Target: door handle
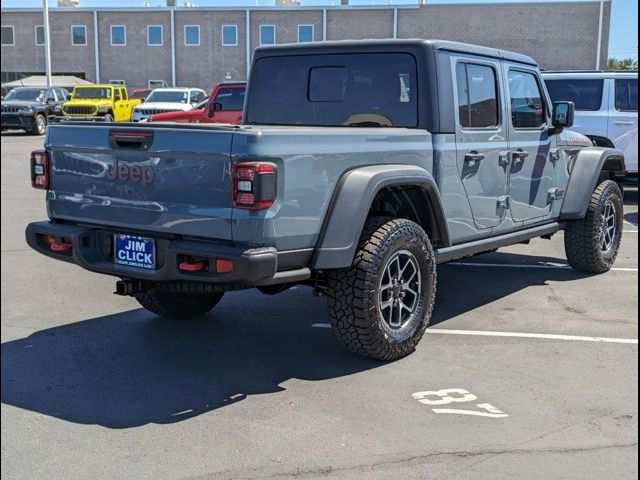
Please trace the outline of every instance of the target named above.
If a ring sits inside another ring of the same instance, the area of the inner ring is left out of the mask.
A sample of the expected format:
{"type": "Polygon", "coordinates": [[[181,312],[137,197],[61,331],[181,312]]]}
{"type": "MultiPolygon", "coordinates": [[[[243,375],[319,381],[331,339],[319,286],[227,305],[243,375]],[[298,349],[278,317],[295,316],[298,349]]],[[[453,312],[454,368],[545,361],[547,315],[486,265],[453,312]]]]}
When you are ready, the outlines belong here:
{"type": "Polygon", "coordinates": [[[529,152],[520,149],[517,150],[512,152],[512,158],[515,160],[522,160],[526,159],[529,155],[529,152]]]}
{"type": "Polygon", "coordinates": [[[476,151],[471,151],[471,152],[466,153],[464,158],[465,162],[473,163],[481,161],[485,158],[485,155],[476,151]]]}
{"type": "Polygon", "coordinates": [[[615,125],[633,126],[634,124],[634,122],[632,121],[614,121],[615,125]]]}

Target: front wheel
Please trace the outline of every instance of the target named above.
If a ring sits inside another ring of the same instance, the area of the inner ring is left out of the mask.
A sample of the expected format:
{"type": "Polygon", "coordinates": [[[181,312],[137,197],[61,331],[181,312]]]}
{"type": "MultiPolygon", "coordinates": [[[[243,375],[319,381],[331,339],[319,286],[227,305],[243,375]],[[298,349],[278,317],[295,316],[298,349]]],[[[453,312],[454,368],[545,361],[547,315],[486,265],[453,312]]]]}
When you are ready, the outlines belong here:
{"type": "Polygon", "coordinates": [[[349,350],[362,356],[382,360],[393,360],[401,358],[413,352],[424,333],[430,320],[436,293],[436,263],[430,240],[422,228],[415,223],[405,219],[373,218],[366,222],[351,268],[328,271],[328,298],[329,314],[334,330],[342,344],[349,350]]]}
{"type": "Polygon", "coordinates": [[[582,219],[568,222],[565,233],[565,248],[569,264],[578,271],[589,273],[604,273],[611,269],[617,257],[621,241],[623,226],[623,204],[622,193],[619,186],[615,182],[608,180],[601,183],[595,190],[592,195],[586,216],[582,219]]]}
{"type": "Polygon", "coordinates": [[[105,114],[103,118],[104,123],[112,123],[114,120],[114,118],[112,114],[105,114]]]}
{"type": "Polygon", "coordinates": [[[32,128],[31,133],[35,135],[44,135],[46,131],[47,121],[46,117],[42,114],[37,114],[34,119],[34,124],[32,128]]]}
{"type": "Polygon", "coordinates": [[[168,318],[179,319],[187,319],[202,316],[214,308],[223,296],[223,293],[195,294],[178,293],[155,288],[135,295],[136,300],[147,310],[157,315],[168,318]]]}

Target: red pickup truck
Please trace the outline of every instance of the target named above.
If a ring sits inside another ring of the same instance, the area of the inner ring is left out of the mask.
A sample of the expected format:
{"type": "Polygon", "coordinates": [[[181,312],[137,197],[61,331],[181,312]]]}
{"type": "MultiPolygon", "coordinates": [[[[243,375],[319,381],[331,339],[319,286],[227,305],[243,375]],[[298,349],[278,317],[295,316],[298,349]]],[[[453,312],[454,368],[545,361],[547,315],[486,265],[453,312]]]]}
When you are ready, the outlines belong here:
{"type": "Polygon", "coordinates": [[[246,88],[246,82],[223,82],[215,86],[208,99],[201,108],[197,107],[189,111],[171,112],[152,115],[148,120],[152,122],[202,123],[215,123],[238,124],[242,123],[242,114],[246,88]]]}

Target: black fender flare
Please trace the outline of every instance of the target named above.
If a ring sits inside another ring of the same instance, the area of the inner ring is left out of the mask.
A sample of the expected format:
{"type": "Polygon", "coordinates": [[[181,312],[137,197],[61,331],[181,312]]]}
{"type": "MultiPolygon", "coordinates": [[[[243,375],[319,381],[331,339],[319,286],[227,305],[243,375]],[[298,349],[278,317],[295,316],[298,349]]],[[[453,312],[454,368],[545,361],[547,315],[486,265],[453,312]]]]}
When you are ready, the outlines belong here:
{"type": "Polygon", "coordinates": [[[418,186],[425,192],[428,205],[424,206],[432,212],[438,231],[440,243],[444,246],[450,246],[450,238],[443,206],[435,179],[428,171],[418,166],[394,164],[359,167],[348,171],[340,178],[336,187],[322,227],[310,265],[314,269],[345,268],[351,266],[359,240],[374,198],[382,188],[394,186],[418,186]]]}
{"type": "Polygon", "coordinates": [[[570,178],[566,189],[565,196],[560,215],[560,220],[574,220],[584,218],[586,214],[592,194],[600,181],[605,164],[612,161],[616,163],[618,167],[614,172],[615,176],[622,176],[626,169],[623,153],[619,150],[603,147],[588,147],[579,151],[570,166],[570,178]]]}

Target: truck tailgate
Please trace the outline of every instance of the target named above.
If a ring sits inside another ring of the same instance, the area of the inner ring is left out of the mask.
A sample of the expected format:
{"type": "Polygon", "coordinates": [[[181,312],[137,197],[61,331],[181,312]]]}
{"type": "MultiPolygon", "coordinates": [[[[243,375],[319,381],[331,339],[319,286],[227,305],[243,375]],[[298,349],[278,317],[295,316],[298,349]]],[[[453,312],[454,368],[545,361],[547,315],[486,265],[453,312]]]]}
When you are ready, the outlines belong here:
{"type": "Polygon", "coordinates": [[[50,157],[51,180],[48,195],[48,209],[51,218],[136,231],[144,231],[227,240],[231,240],[231,183],[230,174],[233,128],[181,128],[174,126],[155,126],[73,125],[69,124],[49,126],[46,144],[50,157]]]}

